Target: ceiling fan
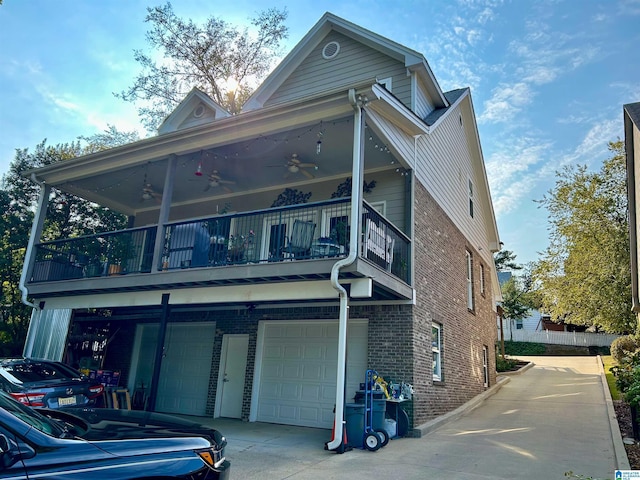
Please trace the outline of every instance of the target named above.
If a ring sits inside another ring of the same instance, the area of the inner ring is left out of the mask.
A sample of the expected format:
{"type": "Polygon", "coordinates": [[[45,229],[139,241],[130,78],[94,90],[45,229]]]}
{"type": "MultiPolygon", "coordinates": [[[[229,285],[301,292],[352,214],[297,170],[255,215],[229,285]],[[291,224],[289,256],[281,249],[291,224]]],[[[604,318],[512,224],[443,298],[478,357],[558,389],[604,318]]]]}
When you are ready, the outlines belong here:
{"type": "Polygon", "coordinates": [[[158,203],[160,203],[162,198],[162,194],[155,191],[153,187],[150,183],[144,183],[143,186],[141,196],[141,202],[153,199],[158,203]]]}
{"type": "Polygon", "coordinates": [[[214,170],[207,176],[208,183],[204,191],[206,192],[211,188],[215,188],[220,186],[226,191],[231,194],[232,190],[225,185],[233,185],[237,182],[223,179],[218,170],[214,170]]]}
{"type": "MultiPolygon", "coordinates": [[[[297,153],[293,153],[291,156],[283,166],[288,170],[285,174],[286,179],[290,174],[301,173],[308,178],[312,179],[315,176],[306,170],[306,168],[312,168],[317,170],[318,166],[313,163],[302,163],[298,157],[297,153]]],[[[281,165],[271,165],[272,167],[281,165]]]]}

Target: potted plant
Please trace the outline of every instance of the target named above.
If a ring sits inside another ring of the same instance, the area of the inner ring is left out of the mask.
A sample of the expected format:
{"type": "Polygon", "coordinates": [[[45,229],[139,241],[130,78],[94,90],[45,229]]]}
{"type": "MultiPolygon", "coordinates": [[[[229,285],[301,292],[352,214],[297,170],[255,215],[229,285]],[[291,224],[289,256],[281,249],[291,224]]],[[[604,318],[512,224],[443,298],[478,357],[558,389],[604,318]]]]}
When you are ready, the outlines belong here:
{"type": "Polygon", "coordinates": [[[107,249],[108,253],[108,275],[114,275],[121,274],[125,269],[126,263],[133,255],[133,251],[131,235],[127,233],[124,234],[120,233],[109,237],[107,249]]]}

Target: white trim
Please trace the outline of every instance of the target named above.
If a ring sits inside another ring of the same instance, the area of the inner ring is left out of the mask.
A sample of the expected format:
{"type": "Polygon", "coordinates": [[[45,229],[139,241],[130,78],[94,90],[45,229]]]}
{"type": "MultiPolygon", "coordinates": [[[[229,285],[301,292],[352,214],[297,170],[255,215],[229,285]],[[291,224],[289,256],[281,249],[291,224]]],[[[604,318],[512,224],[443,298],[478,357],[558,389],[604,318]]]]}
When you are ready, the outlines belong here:
{"type": "Polygon", "coordinates": [[[387,91],[391,92],[393,91],[392,78],[393,77],[388,77],[380,79],[376,78],[376,82],[380,85],[384,87],[387,91]]]}
{"type": "Polygon", "coordinates": [[[369,202],[370,206],[374,209],[380,214],[386,217],[386,200],[382,200],[382,201],[369,202]]]}
{"type": "MultiPolygon", "coordinates": [[[[438,369],[438,373],[433,372],[433,381],[442,381],[442,325],[438,323],[433,322],[432,325],[432,342],[431,340],[432,348],[431,350],[432,356],[437,353],[438,357],[438,363],[437,361],[438,369]],[[437,329],[437,337],[438,341],[436,346],[434,346],[433,341],[433,329],[437,329]]],[[[436,363],[434,360],[434,365],[436,363]]]]}
{"type": "Polygon", "coordinates": [[[340,52],[341,47],[339,42],[337,41],[331,41],[326,44],[325,45],[322,50],[322,55],[323,59],[327,60],[331,60],[338,56],[340,52]],[[327,54],[327,51],[329,47],[335,45],[335,51],[331,54],[327,54]]]}
{"type": "Polygon", "coordinates": [[[489,376],[489,355],[488,346],[484,345],[483,344],[482,351],[483,373],[483,384],[485,388],[489,386],[490,377],[489,376]]]}
{"type": "Polygon", "coordinates": [[[475,306],[473,286],[473,257],[471,253],[466,249],[466,286],[467,308],[472,311],[474,310],[475,306]]]}
{"type": "Polygon", "coordinates": [[[264,345],[265,321],[259,321],[258,326],[255,357],[253,381],[252,386],[251,401],[249,418],[249,422],[255,422],[257,418],[259,395],[259,389],[262,370],[262,361],[264,349],[264,345]]]}

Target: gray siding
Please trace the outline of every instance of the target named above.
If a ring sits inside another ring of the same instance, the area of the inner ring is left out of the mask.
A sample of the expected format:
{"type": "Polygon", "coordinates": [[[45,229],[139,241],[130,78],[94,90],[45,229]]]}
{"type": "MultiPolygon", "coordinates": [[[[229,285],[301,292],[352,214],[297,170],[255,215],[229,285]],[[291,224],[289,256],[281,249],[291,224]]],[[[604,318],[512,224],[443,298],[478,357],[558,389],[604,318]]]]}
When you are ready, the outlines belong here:
{"type": "Polygon", "coordinates": [[[411,107],[411,83],[404,64],[392,58],[336,32],[331,32],[310,54],[268,100],[265,106],[296,100],[341,87],[348,87],[361,82],[369,82],[373,83],[378,79],[392,77],[392,86],[393,92],[407,107],[411,107]],[[334,59],[326,60],[322,57],[322,49],[329,41],[337,41],[340,45],[340,52],[334,59]]]}
{"type": "MultiPolygon", "coordinates": [[[[385,201],[385,217],[403,231],[406,223],[405,218],[405,194],[405,179],[398,173],[395,170],[385,171],[367,175],[367,181],[376,180],[376,186],[370,194],[365,194],[365,200],[371,203],[385,201]]],[[[409,231],[404,233],[409,235],[409,231]]]]}
{"type": "Polygon", "coordinates": [[[435,108],[428,95],[425,87],[422,81],[416,78],[416,82],[415,107],[415,112],[417,116],[423,119],[429,115],[435,108]]]}
{"type": "Polygon", "coordinates": [[[424,186],[475,248],[482,247],[481,254],[487,263],[493,261],[488,246],[488,238],[485,228],[487,212],[483,211],[480,193],[484,185],[481,165],[475,165],[470,150],[469,142],[465,129],[474,127],[464,122],[460,125],[460,116],[464,117],[461,104],[449,114],[430,135],[421,136],[417,143],[416,177],[424,186]],[[468,179],[473,181],[474,193],[474,218],[469,215],[468,179]]]}

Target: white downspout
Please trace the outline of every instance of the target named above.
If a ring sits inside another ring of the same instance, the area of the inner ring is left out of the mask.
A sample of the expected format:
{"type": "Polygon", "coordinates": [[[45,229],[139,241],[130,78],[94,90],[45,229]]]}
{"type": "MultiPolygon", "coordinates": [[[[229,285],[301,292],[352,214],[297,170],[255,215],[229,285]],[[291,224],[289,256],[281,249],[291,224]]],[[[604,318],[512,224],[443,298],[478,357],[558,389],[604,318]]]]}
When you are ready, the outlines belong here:
{"type": "Polygon", "coordinates": [[[37,177],[32,172],[31,179],[35,183],[40,186],[40,193],[36,211],[25,254],[25,258],[19,284],[19,288],[22,294],[22,303],[39,311],[39,307],[27,299],[28,293],[26,286],[26,277],[31,265],[33,264],[32,257],[34,246],[39,235],[42,230],[42,226],[44,222],[44,218],[48,201],[49,189],[47,185],[43,182],[38,181],[37,177]]]}
{"type": "Polygon", "coordinates": [[[342,268],[352,264],[357,257],[359,244],[360,220],[360,207],[362,203],[363,165],[363,145],[364,137],[362,133],[364,122],[364,113],[363,108],[368,101],[366,97],[356,94],[354,89],[349,89],[349,100],[355,111],[354,116],[354,133],[352,167],[351,213],[352,227],[350,231],[349,252],[347,257],[336,262],[333,266],[331,272],[331,284],[338,292],[340,301],[339,308],[339,319],[337,373],[334,430],[333,439],[325,445],[327,450],[337,450],[342,446],[344,435],[344,419],[346,363],[347,327],[349,305],[347,292],[339,282],[339,273],[342,268]]]}

